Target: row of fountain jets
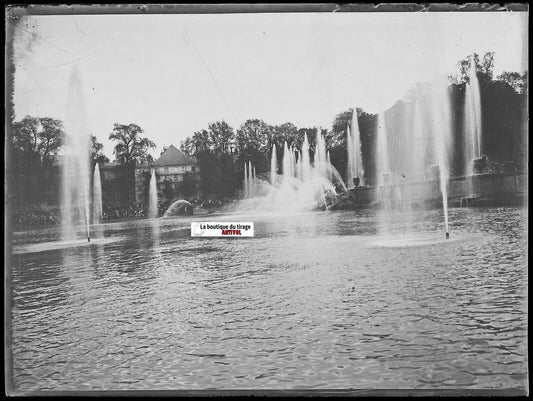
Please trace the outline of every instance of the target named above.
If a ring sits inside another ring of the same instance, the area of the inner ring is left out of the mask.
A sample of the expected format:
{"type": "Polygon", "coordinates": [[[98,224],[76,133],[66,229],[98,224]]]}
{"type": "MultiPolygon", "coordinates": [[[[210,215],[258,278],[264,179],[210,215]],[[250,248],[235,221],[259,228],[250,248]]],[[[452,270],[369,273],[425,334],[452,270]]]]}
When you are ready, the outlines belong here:
{"type": "MultiPolygon", "coordinates": [[[[414,102],[414,120],[411,131],[411,139],[393,150],[388,137],[384,112],[378,115],[377,141],[378,185],[384,185],[382,177],[390,173],[392,160],[396,171],[411,171],[413,177],[423,169],[429,142],[433,142],[432,158],[439,165],[446,227],[448,232],[447,201],[447,180],[451,139],[450,108],[446,83],[431,86],[431,91],[414,102]],[[427,133],[422,128],[422,115],[428,116],[431,128],[427,133]],[[408,145],[409,149],[401,148],[408,145]]],[[[332,180],[347,189],[340,174],[331,163],[329,152],[326,148],[324,135],[318,130],[314,155],[312,163],[307,134],[299,151],[285,142],[283,148],[282,170],[278,171],[276,145],[272,149],[270,183],[257,177],[255,169],[251,162],[246,162],[244,170],[243,197],[249,199],[260,196],[272,204],[285,208],[288,203],[302,207],[312,207],[325,192],[332,189],[332,180]]],[[[94,166],[92,202],[90,196],[89,158],[79,156],[88,154],[90,134],[86,130],[87,125],[82,112],[85,108],[79,70],[75,67],[72,72],[69,84],[69,100],[65,125],[69,132],[78,134],[68,136],[65,145],[65,161],[63,165],[63,182],[62,219],[64,237],[72,236],[74,225],[84,219],[87,229],[87,237],[90,238],[90,204],[92,203],[93,224],[98,224],[102,218],[101,182],[99,164],[94,166]]],[[[464,152],[469,166],[470,161],[481,156],[481,106],[479,82],[472,68],[466,88],[465,109],[465,135],[464,152]]],[[[364,186],[364,170],[357,114],[355,110],[351,122],[347,127],[347,170],[346,175],[348,187],[353,187],[353,179],[357,177],[364,186]]],[[[152,169],[149,188],[149,217],[158,216],[156,173],[152,169]]]]}

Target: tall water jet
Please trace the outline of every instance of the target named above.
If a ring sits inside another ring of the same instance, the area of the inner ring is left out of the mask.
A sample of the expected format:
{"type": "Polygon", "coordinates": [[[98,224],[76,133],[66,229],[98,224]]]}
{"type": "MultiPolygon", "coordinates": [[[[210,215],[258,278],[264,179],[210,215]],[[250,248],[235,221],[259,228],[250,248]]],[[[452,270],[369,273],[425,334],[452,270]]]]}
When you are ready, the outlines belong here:
{"type": "Polygon", "coordinates": [[[286,178],[291,177],[293,176],[292,163],[291,161],[292,159],[288,146],[286,141],[284,144],[283,152],[282,167],[283,176],[286,178]]]}
{"type": "Polygon", "coordinates": [[[353,156],[354,158],[353,149],[353,145],[352,136],[350,130],[350,126],[348,123],[346,126],[347,152],[347,165],[346,172],[347,184],[348,188],[352,188],[353,186],[354,171],[353,170],[354,165],[353,156]]]}
{"type": "Polygon", "coordinates": [[[257,187],[256,170],[255,166],[253,166],[252,171],[252,186],[251,184],[252,190],[252,196],[255,196],[257,192],[257,187]]]}
{"type": "Polygon", "coordinates": [[[62,172],[62,200],[61,204],[62,226],[62,239],[77,238],[77,232],[74,226],[85,225],[87,238],[90,241],[90,172],[90,130],[85,116],[86,112],[84,100],[84,92],[79,68],[75,65],[71,72],[68,85],[68,98],[65,122],[64,157],[62,172]]]}
{"type": "Polygon", "coordinates": [[[376,181],[376,185],[382,185],[386,184],[387,179],[390,172],[390,165],[388,147],[387,129],[386,126],[385,116],[384,112],[378,114],[378,124],[377,131],[376,152],[377,163],[376,174],[377,174],[376,181]]]}
{"type": "Polygon", "coordinates": [[[152,169],[150,180],[149,189],[149,208],[148,215],[150,218],[154,218],[158,216],[158,204],[157,187],[155,169],[152,169]]]}
{"type": "Polygon", "coordinates": [[[274,143],[272,147],[271,166],[271,170],[270,174],[271,178],[270,182],[272,186],[274,186],[276,181],[277,173],[277,163],[276,146],[274,143]]]}
{"type": "Polygon", "coordinates": [[[259,179],[257,179],[255,166],[252,165],[251,161],[247,161],[244,165],[244,170],[243,193],[243,197],[248,198],[255,197],[260,189],[261,185],[259,179]]]}
{"type": "Polygon", "coordinates": [[[409,166],[407,170],[409,179],[415,181],[421,181],[425,179],[425,155],[426,141],[422,125],[422,116],[420,106],[420,102],[417,98],[414,105],[411,148],[411,154],[418,156],[416,157],[407,157],[409,166]]]}
{"type": "Polygon", "coordinates": [[[331,180],[337,180],[346,191],[342,178],[336,169],[330,163],[329,154],[326,150],[325,136],[318,132],[313,164],[311,159],[308,136],[305,134],[301,150],[297,150],[285,141],[283,145],[282,167],[278,173],[277,166],[276,146],[272,148],[270,172],[271,177],[270,184],[256,176],[255,168],[249,162],[245,164],[245,187],[250,188],[249,199],[242,199],[236,207],[240,210],[249,210],[283,212],[291,212],[318,209],[325,210],[333,194],[334,190],[331,180]]]}
{"type": "Polygon", "coordinates": [[[93,177],[93,223],[98,224],[101,222],[103,209],[102,208],[101,182],[99,165],[97,162],[95,165],[93,177]]]}
{"type": "Polygon", "coordinates": [[[293,146],[291,146],[290,149],[290,167],[292,176],[297,177],[296,166],[296,160],[295,151],[293,146]]]}
{"type": "MultiPolygon", "coordinates": [[[[331,165],[331,161],[329,149],[326,153],[326,161],[327,165],[331,165]]],[[[330,171],[328,171],[327,176],[326,178],[331,181],[332,179],[332,175],[330,171]]]]}
{"type": "Polygon", "coordinates": [[[449,238],[448,205],[448,200],[447,191],[449,176],[449,163],[451,143],[451,131],[450,100],[447,87],[447,83],[444,79],[442,82],[436,82],[432,84],[431,101],[432,127],[434,148],[436,160],[439,167],[439,180],[442,197],[445,226],[446,238],[449,238]]]}
{"type": "Polygon", "coordinates": [[[247,165],[248,169],[247,175],[248,183],[247,185],[248,191],[247,197],[249,197],[253,196],[253,173],[252,168],[251,161],[248,161],[247,165]]]}
{"type": "Polygon", "coordinates": [[[347,173],[348,187],[354,187],[353,179],[359,176],[360,184],[363,185],[364,179],[363,177],[364,173],[362,159],[362,154],[357,114],[356,110],[354,109],[351,123],[347,128],[347,146],[348,160],[347,173]]]}
{"type": "Polygon", "coordinates": [[[302,181],[304,181],[308,180],[311,176],[311,168],[309,150],[309,143],[307,133],[306,133],[304,137],[304,140],[302,146],[302,181]]]}
{"type": "Polygon", "coordinates": [[[465,110],[464,133],[464,153],[465,173],[469,175],[473,174],[473,160],[481,157],[481,127],[482,123],[481,114],[481,103],[479,82],[474,61],[472,59],[469,71],[468,80],[465,91],[465,110]]]}
{"type": "Polygon", "coordinates": [[[247,162],[245,162],[244,165],[244,170],[243,189],[243,194],[244,198],[248,198],[249,196],[249,184],[248,173],[247,162]]]}
{"type": "Polygon", "coordinates": [[[318,127],[317,130],[315,150],[314,157],[314,165],[317,172],[319,176],[324,177],[326,176],[326,151],[325,140],[320,127],[318,127]]]}

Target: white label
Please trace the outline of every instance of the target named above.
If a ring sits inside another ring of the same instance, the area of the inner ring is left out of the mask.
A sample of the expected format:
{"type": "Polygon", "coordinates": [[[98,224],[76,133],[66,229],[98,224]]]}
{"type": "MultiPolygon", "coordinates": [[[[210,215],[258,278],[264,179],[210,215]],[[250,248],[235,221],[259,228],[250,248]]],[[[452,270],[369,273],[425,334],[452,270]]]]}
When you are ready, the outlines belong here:
{"type": "Polygon", "coordinates": [[[254,237],[254,222],[191,222],[191,236],[194,237],[254,237]]]}

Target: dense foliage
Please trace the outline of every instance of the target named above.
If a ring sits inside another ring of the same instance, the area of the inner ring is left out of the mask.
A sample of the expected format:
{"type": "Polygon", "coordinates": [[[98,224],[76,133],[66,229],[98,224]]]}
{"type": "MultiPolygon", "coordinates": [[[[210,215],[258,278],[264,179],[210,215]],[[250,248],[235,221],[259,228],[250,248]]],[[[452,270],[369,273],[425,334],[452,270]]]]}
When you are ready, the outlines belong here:
{"type": "MultiPolygon", "coordinates": [[[[471,63],[475,66],[480,85],[482,114],[482,152],[491,160],[512,162],[518,169],[525,169],[527,161],[527,105],[528,73],[505,72],[494,78],[494,53],[489,52],[482,56],[474,54],[458,62],[457,73],[449,77],[453,143],[451,173],[457,175],[464,174],[465,170],[461,145],[464,133],[465,88],[471,63]]],[[[195,158],[200,167],[202,194],[206,197],[235,197],[242,186],[245,162],[252,161],[258,176],[268,179],[272,149],[275,144],[279,170],[281,166],[284,142],[300,151],[306,134],[313,154],[316,141],[317,127],[298,127],[289,122],[278,125],[272,125],[260,119],[247,119],[236,130],[225,121],[211,122],[206,129],[195,132],[181,143],[181,150],[189,156],[195,158]]],[[[61,146],[64,135],[63,126],[60,120],[27,116],[20,121],[14,122],[12,139],[13,173],[9,178],[12,182],[18,204],[28,204],[37,203],[44,200],[53,203],[58,198],[60,177],[54,158],[61,146]]],[[[152,162],[149,150],[155,148],[155,143],[141,135],[145,132],[137,124],[116,124],[108,137],[115,142],[114,153],[117,161],[122,167],[132,169],[135,164],[152,162]]],[[[346,130],[353,117],[354,109],[349,109],[336,114],[330,130],[322,130],[332,163],[342,176],[346,177],[347,159],[347,147],[346,130]]],[[[360,130],[365,182],[371,185],[375,178],[375,156],[377,117],[357,107],[356,112],[360,130]]],[[[92,164],[109,162],[102,151],[103,145],[92,135],[92,164]]],[[[389,115],[401,114],[410,98],[408,93],[406,98],[399,101],[385,112],[389,115]]],[[[392,141],[402,141],[399,136],[392,141]]],[[[391,135],[396,131],[392,126],[391,135]]]]}

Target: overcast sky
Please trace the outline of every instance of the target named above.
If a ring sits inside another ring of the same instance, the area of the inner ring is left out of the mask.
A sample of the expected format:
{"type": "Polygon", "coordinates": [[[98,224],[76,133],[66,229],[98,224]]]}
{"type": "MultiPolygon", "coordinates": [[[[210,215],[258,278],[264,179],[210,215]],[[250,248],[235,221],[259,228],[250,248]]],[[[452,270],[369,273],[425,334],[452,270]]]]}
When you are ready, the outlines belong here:
{"type": "Polygon", "coordinates": [[[226,14],[194,15],[112,15],[44,16],[32,17],[15,33],[16,65],[14,102],[17,121],[26,115],[65,118],[68,79],[75,62],[81,71],[86,107],[85,114],[92,132],[104,145],[104,152],[112,159],[112,145],[108,138],[115,122],[139,124],[159,148],[152,153],[158,155],[163,145],[176,145],[196,130],[205,129],[210,122],[224,119],[236,129],[248,118],[259,118],[272,125],[289,121],[300,127],[322,126],[329,129],[336,114],[351,107],[359,107],[375,113],[386,109],[403,96],[414,83],[454,72],[457,61],[472,53],[495,52],[495,74],[504,70],[522,72],[527,69],[527,14],[514,12],[454,13],[379,13],[226,14]]]}

